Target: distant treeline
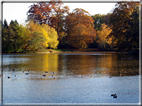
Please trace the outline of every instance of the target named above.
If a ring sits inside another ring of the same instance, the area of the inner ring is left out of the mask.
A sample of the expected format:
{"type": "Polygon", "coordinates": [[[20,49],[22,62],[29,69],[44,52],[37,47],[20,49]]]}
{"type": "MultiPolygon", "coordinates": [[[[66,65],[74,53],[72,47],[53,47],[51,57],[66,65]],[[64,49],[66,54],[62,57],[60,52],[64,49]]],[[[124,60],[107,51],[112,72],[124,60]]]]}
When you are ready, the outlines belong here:
{"type": "Polygon", "coordinates": [[[73,49],[71,48],[77,49],[96,48],[100,50],[109,50],[126,51],[130,51],[134,49],[139,49],[139,8],[140,2],[120,2],[116,3],[116,6],[112,13],[109,13],[105,15],[97,14],[91,16],[86,10],[79,8],[74,9],[70,14],[68,6],[63,6],[63,3],[59,0],[55,2],[55,0],[51,0],[50,2],[39,2],[30,6],[30,8],[27,13],[28,13],[27,20],[26,19],[27,24],[25,26],[20,24],[16,21],[11,20],[9,25],[5,19],[2,23],[2,52],[6,53],[13,52],[41,51],[47,48],[60,49],[73,49]]]}

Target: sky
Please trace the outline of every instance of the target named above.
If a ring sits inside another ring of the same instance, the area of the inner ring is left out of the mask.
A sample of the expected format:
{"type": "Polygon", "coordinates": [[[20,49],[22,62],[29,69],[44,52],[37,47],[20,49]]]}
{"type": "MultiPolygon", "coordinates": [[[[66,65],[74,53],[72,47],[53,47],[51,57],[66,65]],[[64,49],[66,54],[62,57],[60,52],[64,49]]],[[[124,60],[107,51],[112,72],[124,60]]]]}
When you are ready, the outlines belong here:
{"type": "MultiPolygon", "coordinates": [[[[9,24],[11,20],[17,20],[18,22],[19,23],[24,25],[25,23],[26,18],[27,20],[27,11],[29,10],[29,6],[34,4],[32,3],[28,3],[28,1],[24,1],[23,3],[17,3],[19,2],[18,0],[15,2],[10,2],[12,3],[6,2],[1,3],[3,4],[2,7],[3,11],[2,9],[2,16],[3,20],[6,19],[9,24]]],[[[81,2],[82,3],[73,3],[73,1],[74,0],[70,0],[72,1],[72,3],[64,3],[64,6],[69,6],[70,10],[70,12],[74,11],[72,10],[76,8],[81,8],[86,10],[87,11],[92,15],[98,14],[101,13],[99,14],[104,14],[111,13],[115,7],[116,2],[115,4],[114,2],[116,1],[113,0],[113,2],[105,3],[101,2],[101,3],[96,2],[98,3],[87,3],[89,2],[85,3],[81,2]]],[[[7,0],[2,0],[5,1],[7,0]]],[[[94,1],[96,0],[91,0],[94,1]]]]}

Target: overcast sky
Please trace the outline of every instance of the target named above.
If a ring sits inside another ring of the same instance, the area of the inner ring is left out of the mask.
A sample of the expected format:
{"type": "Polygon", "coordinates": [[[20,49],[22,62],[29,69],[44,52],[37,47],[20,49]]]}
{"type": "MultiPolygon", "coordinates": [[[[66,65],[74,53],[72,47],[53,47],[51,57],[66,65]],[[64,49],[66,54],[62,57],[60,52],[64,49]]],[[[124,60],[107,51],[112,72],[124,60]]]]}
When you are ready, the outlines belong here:
{"type": "MultiPolygon", "coordinates": [[[[27,19],[27,15],[26,14],[29,9],[29,6],[33,4],[34,3],[28,3],[29,1],[28,2],[25,0],[24,3],[17,3],[19,2],[18,0],[15,2],[10,2],[12,3],[4,2],[3,5],[3,15],[2,13],[3,19],[6,19],[8,23],[12,20],[16,20],[19,22],[17,23],[24,24],[25,24],[25,20],[27,19]]],[[[71,13],[72,11],[72,10],[76,8],[80,8],[84,9],[90,13],[92,15],[98,14],[98,13],[102,14],[106,14],[112,12],[112,11],[115,7],[115,4],[117,3],[113,3],[117,0],[113,0],[112,2],[106,3],[107,2],[103,3],[105,2],[97,3],[97,2],[95,3],[91,2],[93,3],[86,2],[88,3],[83,3],[83,1],[80,3],[73,3],[73,1],[74,0],[70,0],[72,1],[72,3],[64,3],[64,6],[69,6],[70,10],[71,13]]],[[[2,0],[5,1],[7,0],[2,0]]],[[[96,0],[91,0],[94,1],[96,0]]],[[[63,1],[65,0],[61,0],[63,1]]],[[[106,0],[102,0],[104,1],[106,0]]],[[[35,0],[34,1],[35,3],[35,0]]]]}

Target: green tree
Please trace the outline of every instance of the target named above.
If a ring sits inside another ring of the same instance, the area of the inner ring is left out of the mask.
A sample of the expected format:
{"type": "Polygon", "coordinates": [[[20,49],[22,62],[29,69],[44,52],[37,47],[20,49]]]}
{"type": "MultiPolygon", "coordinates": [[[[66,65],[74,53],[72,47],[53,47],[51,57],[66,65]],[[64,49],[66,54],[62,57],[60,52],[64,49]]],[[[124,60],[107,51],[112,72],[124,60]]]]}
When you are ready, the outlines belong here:
{"type": "Polygon", "coordinates": [[[17,31],[19,26],[17,22],[12,20],[10,23],[9,28],[10,39],[11,37],[10,41],[11,39],[11,44],[13,52],[16,52],[18,48],[18,38],[17,31]]]}
{"type": "Polygon", "coordinates": [[[30,33],[30,37],[28,41],[27,40],[27,44],[26,48],[28,48],[30,50],[35,51],[39,51],[40,49],[44,49],[49,46],[47,45],[49,44],[47,44],[49,40],[49,38],[47,34],[41,26],[41,25],[38,24],[33,22],[34,21],[30,21],[27,25],[28,30],[29,28],[30,33]]]}
{"type": "Polygon", "coordinates": [[[2,43],[3,47],[2,51],[5,52],[23,52],[25,47],[24,47],[26,43],[26,40],[29,38],[27,37],[29,32],[24,26],[18,24],[18,23],[15,19],[15,21],[12,20],[9,25],[8,25],[6,20],[4,20],[2,31],[3,36],[2,39],[2,43]]]}
{"type": "Polygon", "coordinates": [[[4,19],[3,28],[8,28],[8,24],[6,20],[7,19],[4,19]]]}
{"type": "Polygon", "coordinates": [[[17,50],[17,44],[18,46],[17,40],[18,36],[16,32],[18,28],[18,24],[14,21],[12,20],[9,25],[9,27],[6,20],[4,20],[4,22],[2,30],[3,37],[2,40],[3,48],[3,52],[16,52],[17,50]],[[8,45],[10,46],[7,46],[8,45]]]}
{"type": "Polygon", "coordinates": [[[2,52],[6,52],[10,50],[9,40],[10,39],[9,35],[9,31],[7,21],[5,19],[4,22],[2,26],[3,26],[2,29],[2,46],[3,44],[2,52]],[[8,44],[9,46],[7,46],[8,44]]]}
{"type": "Polygon", "coordinates": [[[44,43],[46,39],[45,38],[43,34],[35,31],[36,32],[31,33],[31,37],[32,36],[30,40],[26,41],[28,42],[28,49],[29,49],[33,51],[38,51],[46,48],[44,46],[42,43],[44,43]]]}
{"type": "Polygon", "coordinates": [[[101,26],[104,22],[107,26],[110,26],[110,21],[109,23],[111,13],[107,13],[109,14],[104,15],[106,14],[100,15],[102,14],[96,14],[91,16],[94,20],[94,29],[99,30],[101,30],[101,26]]]}
{"type": "Polygon", "coordinates": [[[18,36],[17,40],[18,46],[17,44],[18,47],[17,52],[26,52],[27,44],[28,39],[29,41],[30,35],[30,31],[28,30],[29,29],[22,25],[19,25],[18,30],[16,31],[18,36]]]}
{"type": "Polygon", "coordinates": [[[103,16],[104,15],[98,14],[94,15],[91,17],[95,20],[94,23],[94,29],[99,30],[101,29],[101,24],[104,23],[103,16]]]}

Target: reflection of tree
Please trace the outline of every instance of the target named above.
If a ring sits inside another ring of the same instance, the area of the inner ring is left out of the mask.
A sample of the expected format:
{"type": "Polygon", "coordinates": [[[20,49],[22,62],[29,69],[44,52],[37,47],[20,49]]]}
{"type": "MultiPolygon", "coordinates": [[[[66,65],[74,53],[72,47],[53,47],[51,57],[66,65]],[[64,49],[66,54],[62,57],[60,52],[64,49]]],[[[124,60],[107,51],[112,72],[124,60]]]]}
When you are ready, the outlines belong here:
{"type": "Polygon", "coordinates": [[[96,56],[96,61],[95,74],[100,74],[104,75],[109,74],[112,68],[112,62],[117,60],[113,60],[113,59],[112,55],[98,55],[100,56],[96,56]]]}
{"type": "Polygon", "coordinates": [[[64,56],[64,57],[65,58],[61,57],[62,58],[64,59],[62,63],[63,63],[63,68],[62,68],[65,72],[66,70],[66,74],[79,75],[81,75],[83,78],[83,74],[85,76],[93,74],[93,70],[92,67],[95,67],[95,62],[91,56],[87,55],[68,55],[64,56]]]}
{"type": "Polygon", "coordinates": [[[139,73],[139,61],[137,60],[133,60],[133,61],[128,59],[124,60],[120,59],[122,60],[119,59],[117,55],[99,55],[101,56],[96,56],[96,58],[94,59],[96,62],[95,72],[93,73],[98,74],[104,75],[119,76],[123,76],[134,75],[138,75],[139,73]]]}
{"type": "Polygon", "coordinates": [[[114,55],[72,55],[68,55],[50,54],[32,54],[34,55],[23,57],[24,58],[28,58],[28,60],[24,61],[25,62],[20,61],[13,63],[4,65],[3,67],[3,71],[13,71],[13,69],[15,69],[14,71],[40,71],[45,74],[44,70],[49,72],[49,71],[57,73],[59,75],[71,75],[85,77],[83,76],[98,75],[96,76],[102,75],[121,76],[134,75],[138,75],[139,73],[139,62],[138,60],[124,59],[121,58],[114,54],[114,55]]]}
{"type": "Polygon", "coordinates": [[[28,62],[32,65],[29,65],[29,68],[31,68],[31,70],[36,71],[52,71],[56,72],[57,71],[58,63],[58,55],[56,54],[48,54],[42,55],[44,54],[40,55],[36,55],[28,62]]]}
{"type": "MultiPolygon", "coordinates": [[[[58,67],[58,54],[54,54],[52,55],[48,55],[48,63],[45,64],[48,64],[47,70],[50,71],[52,71],[57,72],[58,70],[57,71],[58,67]]],[[[45,66],[45,68],[46,68],[46,67],[45,66]]]]}
{"type": "Polygon", "coordinates": [[[121,60],[118,59],[117,61],[113,62],[113,75],[116,76],[124,76],[135,75],[139,75],[139,61],[137,60],[123,59],[125,60],[121,59],[121,60]]]}
{"type": "Polygon", "coordinates": [[[5,65],[4,68],[9,67],[10,70],[14,69],[15,67],[17,71],[29,71],[27,70],[34,71],[52,71],[56,72],[58,68],[58,54],[40,54],[42,55],[38,54],[34,54],[30,56],[25,57],[29,59],[25,62],[20,61],[16,63],[12,63],[8,65],[5,65]]]}

